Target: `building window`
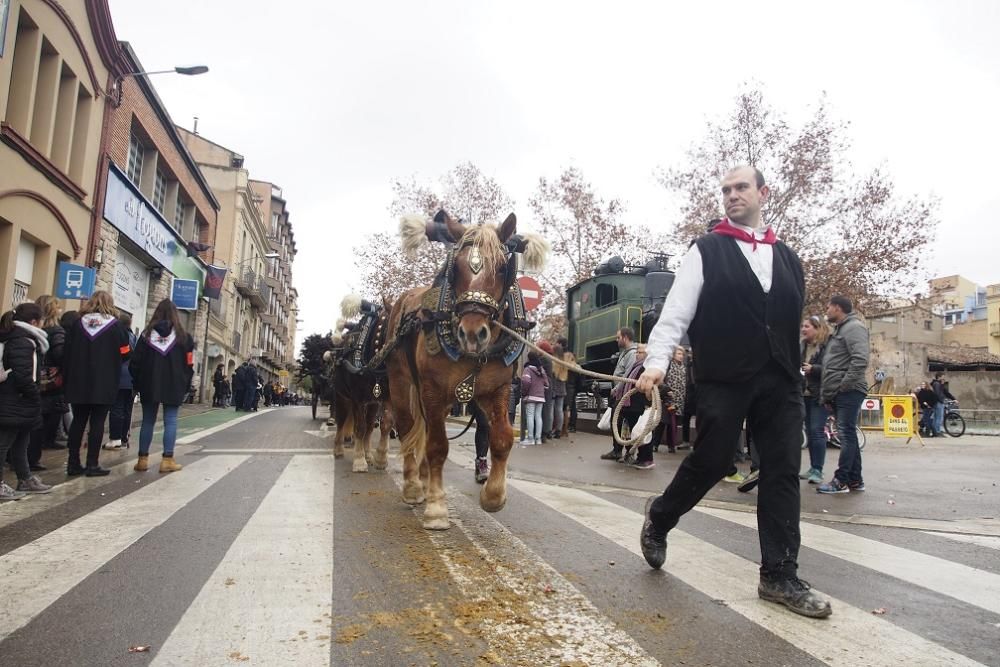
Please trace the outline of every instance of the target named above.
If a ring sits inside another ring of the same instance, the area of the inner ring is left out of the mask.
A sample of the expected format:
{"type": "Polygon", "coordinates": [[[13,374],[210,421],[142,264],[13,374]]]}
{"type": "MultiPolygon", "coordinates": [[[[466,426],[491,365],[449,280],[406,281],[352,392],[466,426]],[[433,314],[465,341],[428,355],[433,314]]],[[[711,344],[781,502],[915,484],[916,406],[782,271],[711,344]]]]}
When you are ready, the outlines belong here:
{"type": "Polygon", "coordinates": [[[615,286],[606,284],[601,284],[597,286],[596,293],[596,307],[599,308],[613,304],[617,301],[617,289],[615,286]]]}
{"type": "Polygon", "coordinates": [[[160,170],[157,170],[155,175],[152,203],[155,209],[162,214],[164,211],[166,192],[166,178],[160,170]]]}
{"type": "Polygon", "coordinates": [[[127,177],[139,188],[142,172],[143,156],[143,147],[135,135],[131,135],[130,138],[127,171],[127,177]]]}
{"type": "Polygon", "coordinates": [[[177,231],[182,231],[184,222],[185,212],[185,206],[180,194],[180,191],[178,187],[178,192],[174,214],[174,226],[177,231]]]}
{"type": "Polygon", "coordinates": [[[924,320],[924,329],[928,331],[932,330],[932,320],[924,320]]]}

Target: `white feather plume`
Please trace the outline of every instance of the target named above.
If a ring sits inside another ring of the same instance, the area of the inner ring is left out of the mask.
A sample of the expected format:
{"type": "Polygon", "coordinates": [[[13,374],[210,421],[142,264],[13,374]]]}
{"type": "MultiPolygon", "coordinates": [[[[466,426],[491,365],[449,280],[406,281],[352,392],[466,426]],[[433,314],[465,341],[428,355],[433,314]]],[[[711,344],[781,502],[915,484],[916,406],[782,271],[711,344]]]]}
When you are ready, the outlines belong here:
{"type": "Polygon", "coordinates": [[[335,326],[334,331],[340,333],[347,325],[347,320],[341,316],[336,322],[335,326]]]}
{"type": "Polygon", "coordinates": [[[407,214],[400,217],[399,228],[399,234],[401,241],[401,247],[406,256],[413,258],[419,249],[428,243],[426,228],[427,218],[418,214],[407,214]]]}
{"type": "Polygon", "coordinates": [[[522,268],[526,271],[533,272],[541,272],[545,267],[551,247],[550,243],[540,235],[533,233],[527,233],[523,235],[526,242],[526,246],[522,254],[523,260],[522,268]]]}
{"type": "Polygon", "coordinates": [[[331,340],[334,346],[340,347],[343,343],[343,336],[338,332],[333,334],[331,340]]]}
{"type": "Polygon", "coordinates": [[[341,314],[343,318],[351,319],[359,315],[362,301],[362,297],[357,294],[350,294],[345,296],[341,303],[341,314]]]}
{"type": "MultiPolygon", "coordinates": [[[[333,352],[329,350],[328,350],[324,352],[323,357],[322,357],[324,362],[328,363],[332,361],[333,357],[333,352]]],[[[331,341],[333,341],[333,337],[331,337],[331,341]]]]}

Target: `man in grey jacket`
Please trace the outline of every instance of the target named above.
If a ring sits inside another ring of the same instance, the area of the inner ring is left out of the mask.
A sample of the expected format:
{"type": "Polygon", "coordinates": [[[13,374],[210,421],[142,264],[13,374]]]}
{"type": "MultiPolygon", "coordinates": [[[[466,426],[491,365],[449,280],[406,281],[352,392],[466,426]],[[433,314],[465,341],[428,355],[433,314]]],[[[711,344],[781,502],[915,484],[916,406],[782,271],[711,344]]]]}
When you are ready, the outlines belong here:
{"type": "Polygon", "coordinates": [[[832,494],[865,491],[865,486],[862,475],[862,460],[857,435],[857,421],[862,403],[866,396],[868,387],[866,377],[870,351],[868,330],[853,311],[853,304],[847,297],[837,295],[831,298],[827,308],[827,319],[834,327],[822,361],[821,403],[834,410],[841,447],[838,467],[832,480],[818,487],[817,493],[832,494]]]}
{"type": "MultiPolygon", "coordinates": [[[[635,362],[638,346],[635,340],[635,334],[633,329],[629,327],[623,327],[617,332],[616,339],[620,351],[617,363],[613,375],[617,377],[625,377],[635,362]]],[[[600,459],[619,461],[622,456],[622,446],[612,438],[612,450],[602,455],[600,459]]],[[[612,390],[623,383],[619,381],[614,383],[612,390]]],[[[613,410],[614,405],[609,401],[609,405],[613,410]]]]}

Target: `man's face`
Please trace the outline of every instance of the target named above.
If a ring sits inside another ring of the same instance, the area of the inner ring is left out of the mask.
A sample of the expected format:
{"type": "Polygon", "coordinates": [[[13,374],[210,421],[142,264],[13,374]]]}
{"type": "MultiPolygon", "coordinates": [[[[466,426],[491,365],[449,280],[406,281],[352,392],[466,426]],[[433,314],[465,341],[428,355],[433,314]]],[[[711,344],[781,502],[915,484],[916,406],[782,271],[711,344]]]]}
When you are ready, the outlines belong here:
{"type": "Polygon", "coordinates": [[[844,315],[840,307],[831,303],[827,305],[826,317],[829,322],[835,324],[841,321],[844,315]]]}
{"type": "Polygon", "coordinates": [[[620,332],[616,334],[616,338],[617,344],[620,349],[624,349],[627,345],[627,340],[620,332]]]}
{"type": "Polygon", "coordinates": [[[766,199],[769,193],[767,186],[757,188],[754,170],[746,167],[734,170],[724,177],[721,187],[724,207],[728,218],[736,223],[748,225],[758,220],[762,204],[766,199]]]}

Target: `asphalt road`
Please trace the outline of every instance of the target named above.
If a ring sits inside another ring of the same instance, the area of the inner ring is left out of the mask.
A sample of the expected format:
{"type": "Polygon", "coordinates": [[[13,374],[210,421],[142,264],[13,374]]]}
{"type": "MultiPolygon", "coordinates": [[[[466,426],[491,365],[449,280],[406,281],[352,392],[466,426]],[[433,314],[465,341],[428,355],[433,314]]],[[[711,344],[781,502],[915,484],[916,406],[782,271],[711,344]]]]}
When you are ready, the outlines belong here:
{"type": "Polygon", "coordinates": [[[455,441],[445,473],[453,527],[429,534],[420,527],[420,511],[400,502],[400,461],[392,455],[388,472],[351,473],[351,458],[332,459],[332,432],[309,419],[307,408],[284,408],[241,417],[216,411],[189,418],[178,453],[185,470],[169,475],[131,472],[132,449],[107,462],[116,469],[110,478],[65,480],[54,493],[0,506],[0,665],[569,665],[1000,665],[1000,523],[996,519],[1000,439],[934,441],[926,447],[876,440],[865,450],[867,493],[821,498],[803,483],[801,576],[834,600],[834,616],[824,621],[804,619],[756,599],[758,551],[753,495],[722,484],[671,533],[665,571],[651,572],[637,551],[643,499],[667,483],[681,455],[657,454],[657,468],[644,472],[597,460],[607,441],[585,435],[513,452],[507,506],[496,515],[480,511],[472,470],[471,432],[455,441]]]}

